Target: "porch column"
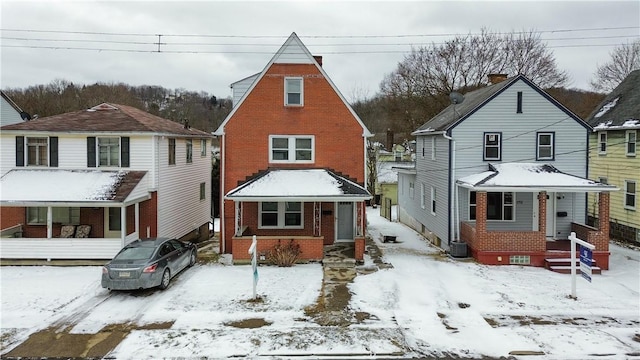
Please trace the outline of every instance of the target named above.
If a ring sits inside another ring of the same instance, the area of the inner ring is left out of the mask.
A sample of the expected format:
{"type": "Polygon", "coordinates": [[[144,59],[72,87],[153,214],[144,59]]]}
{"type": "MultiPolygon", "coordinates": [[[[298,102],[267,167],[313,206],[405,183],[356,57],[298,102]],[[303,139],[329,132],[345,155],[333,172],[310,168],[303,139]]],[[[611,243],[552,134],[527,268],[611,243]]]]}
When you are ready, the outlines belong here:
{"type": "Polygon", "coordinates": [[[134,207],[135,211],[135,231],[138,237],[140,237],[140,220],[139,214],[140,212],[139,207],[139,203],[135,203],[134,207]]]}
{"type": "Polygon", "coordinates": [[[476,191],[476,234],[474,243],[476,247],[476,251],[488,250],[487,249],[486,222],[487,218],[487,191],[476,191]]]}
{"type": "Polygon", "coordinates": [[[595,246],[597,251],[608,251],[609,247],[610,218],[610,196],[609,192],[599,192],[599,201],[598,218],[599,222],[598,231],[599,234],[594,241],[595,246]]]}
{"type": "Polygon", "coordinates": [[[540,191],[538,194],[538,231],[542,234],[545,239],[546,237],[546,213],[547,191],[540,191]]]}
{"type": "Polygon", "coordinates": [[[53,217],[52,208],[53,207],[49,206],[47,208],[47,238],[52,238],[53,236],[52,231],[53,233],[53,217]]]}
{"type": "Polygon", "coordinates": [[[121,206],[120,217],[121,215],[121,222],[120,220],[121,226],[121,239],[123,248],[126,244],[126,227],[127,229],[126,222],[126,208],[125,206],[121,206]]]}

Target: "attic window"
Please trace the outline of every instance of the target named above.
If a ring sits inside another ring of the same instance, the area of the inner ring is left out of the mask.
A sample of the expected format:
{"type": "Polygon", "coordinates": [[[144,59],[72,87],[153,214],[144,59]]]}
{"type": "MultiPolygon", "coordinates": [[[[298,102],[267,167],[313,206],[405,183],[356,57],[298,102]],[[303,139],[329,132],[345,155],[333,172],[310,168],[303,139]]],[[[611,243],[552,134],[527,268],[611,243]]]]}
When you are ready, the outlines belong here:
{"type": "Polygon", "coordinates": [[[303,79],[300,77],[286,77],[285,80],[285,106],[303,106],[303,79]]]}

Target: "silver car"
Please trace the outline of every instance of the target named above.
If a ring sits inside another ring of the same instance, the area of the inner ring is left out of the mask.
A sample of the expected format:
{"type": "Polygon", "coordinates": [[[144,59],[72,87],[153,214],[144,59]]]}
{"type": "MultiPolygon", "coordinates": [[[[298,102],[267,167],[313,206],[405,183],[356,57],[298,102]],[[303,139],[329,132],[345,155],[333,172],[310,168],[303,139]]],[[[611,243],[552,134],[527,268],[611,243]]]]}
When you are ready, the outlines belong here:
{"type": "Polygon", "coordinates": [[[172,278],[184,269],[194,265],[197,259],[197,249],[194,244],[182,242],[175,239],[163,238],[149,238],[136,240],[126,246],[108,263],[102,268],[102,287],[111,290],[132,290],[156,287],[167,289],[172,278]]]}

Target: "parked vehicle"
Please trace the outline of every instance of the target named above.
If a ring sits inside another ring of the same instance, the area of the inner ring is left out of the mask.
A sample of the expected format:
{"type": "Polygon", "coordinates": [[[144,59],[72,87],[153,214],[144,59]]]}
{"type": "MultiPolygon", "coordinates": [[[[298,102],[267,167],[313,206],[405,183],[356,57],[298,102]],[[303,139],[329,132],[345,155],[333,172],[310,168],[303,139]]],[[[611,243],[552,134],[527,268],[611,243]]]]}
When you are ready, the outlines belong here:
{"type": "Polygon", "coordinates": [[[197,259],[197,249],[194,244],[179,241],[175,239],[165,238],[149,238],[136,240],[122,248],[114,258],[102,268],[102,287],[111,290],[131,290],[158,287],[163,290],[167,288],[172,278],[186,268],[194,265],[197,259]]]}

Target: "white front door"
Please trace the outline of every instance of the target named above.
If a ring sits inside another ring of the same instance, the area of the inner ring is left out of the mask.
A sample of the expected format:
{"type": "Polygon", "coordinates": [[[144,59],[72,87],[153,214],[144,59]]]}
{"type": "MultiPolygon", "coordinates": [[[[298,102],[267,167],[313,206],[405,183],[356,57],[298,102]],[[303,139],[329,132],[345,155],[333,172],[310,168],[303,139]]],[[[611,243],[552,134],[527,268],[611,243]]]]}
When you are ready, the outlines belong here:
{"type": "Polygon", "coordinates": [[[548,197],[546,204],[547,209],[546,210],[546,235],[547,239],[555,239],[555,222],[556,216],[555,212],[556,204],[556,193],[547,193],[548,197]]]}
{"type": "Polygon", "coordinates": [[[336,242],[354,242],[354,208],[352,202],[339,202],[337,209],[337,231],[336,242]]]}
{"type": "Polygon", "coordinates": [[[121,208],[117,207],[109,207],[104,209],[105,218],[104,233],[104,238],[121,238],[121,208]]]}

